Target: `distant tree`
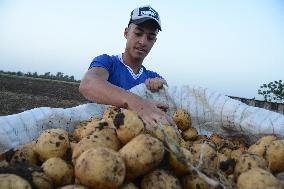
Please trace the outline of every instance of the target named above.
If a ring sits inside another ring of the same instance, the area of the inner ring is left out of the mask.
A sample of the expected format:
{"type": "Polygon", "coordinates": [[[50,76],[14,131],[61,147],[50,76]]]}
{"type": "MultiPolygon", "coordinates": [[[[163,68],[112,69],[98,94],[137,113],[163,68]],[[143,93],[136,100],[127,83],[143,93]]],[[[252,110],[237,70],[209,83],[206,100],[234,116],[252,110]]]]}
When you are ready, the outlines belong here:
{"type": "Polygon", "coordinates": [[[25,76],[30,77],[34,76],[33,75],[31,72],[27,72],[29,73],[25,74],[25,76]]]}
{"type": "Polygon", "coordinates": [[[37,72],[35,72],[31,75],[33,76],[31,77],[38,78],[38,76],[37,72]]]}
{"type": "Polygon", "coordinates": [[[270,83],[266,84],[261,85],[259,91],[258,89],[258,94],[263,96],[265,101],[276,102],[284,103],[284,82],[283,84],[282,80],[278,80],[280,81],[268,82],[270,83]]]}
{"type": "Polygon", "coordinates": [[[50,72],[46,72],[45,74],[44,72],[43,78],[47,78],[46,79],[50,78],[50,72]]]}
{"type": "Polygon", "coordinates": [[[20,71],[19,71],[15,74],[18,76],[23,76],[25,74],[23,73],[20,71]]]}
{"type": "Polygon", "coordinates": [[[75,81],[73,74],[71,77],[70,75],[70,81],[73,82],[75,81]]]}

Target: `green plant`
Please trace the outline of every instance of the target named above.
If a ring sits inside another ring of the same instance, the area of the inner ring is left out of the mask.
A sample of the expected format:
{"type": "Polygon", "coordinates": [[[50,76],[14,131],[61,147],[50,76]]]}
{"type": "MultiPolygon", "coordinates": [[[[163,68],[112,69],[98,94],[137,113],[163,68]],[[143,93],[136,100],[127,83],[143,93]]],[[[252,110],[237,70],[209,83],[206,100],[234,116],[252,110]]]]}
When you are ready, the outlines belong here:
{"type": "Polygon", "coordinates": [[[280,81],[268,82],[270,83],[266,84],[261,85],[259,91],[258,89],[258,94],[263,96],[265,101],[276,102],[284,103],[284,82],[283,84],[282,80],[278,80],[280,81]]]}

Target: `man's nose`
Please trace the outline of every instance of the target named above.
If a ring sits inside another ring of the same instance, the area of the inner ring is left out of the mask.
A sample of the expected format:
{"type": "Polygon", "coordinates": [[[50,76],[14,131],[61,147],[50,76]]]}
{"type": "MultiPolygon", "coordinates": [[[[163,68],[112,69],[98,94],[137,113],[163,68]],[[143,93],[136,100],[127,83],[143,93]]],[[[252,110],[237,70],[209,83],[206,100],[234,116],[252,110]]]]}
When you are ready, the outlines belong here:
{"type": "Polygon", "coordinates": [[[146,35],[142,35],[139,40],[139,43],[142,45],[146,45],[147,41],[147,36],[146,35]]]}

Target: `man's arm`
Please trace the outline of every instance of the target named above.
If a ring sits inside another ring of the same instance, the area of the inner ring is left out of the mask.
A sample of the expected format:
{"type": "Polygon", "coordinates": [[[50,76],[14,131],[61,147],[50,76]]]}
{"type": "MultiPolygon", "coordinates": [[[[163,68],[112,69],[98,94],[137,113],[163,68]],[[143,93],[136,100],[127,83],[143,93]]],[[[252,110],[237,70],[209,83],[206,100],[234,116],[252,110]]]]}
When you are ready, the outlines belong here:
{"type": "Polygon", "coordinates": [[[89,100],[94,101],[101,104],[106,104],[128,109],[137,112],[142,119],[146,125],[153,125],[157,122],[161,122],[159,123],[174,125],[172,119],[168,116],[161,110],[157,106],[155,103],[144,99],[134,94],[116,86],[112,84],[107,81],[109,75],[108,71],[103,68],[97,67],[89,69],[82,80],[80,85],[79,90],[82,95],[89,100]]]}

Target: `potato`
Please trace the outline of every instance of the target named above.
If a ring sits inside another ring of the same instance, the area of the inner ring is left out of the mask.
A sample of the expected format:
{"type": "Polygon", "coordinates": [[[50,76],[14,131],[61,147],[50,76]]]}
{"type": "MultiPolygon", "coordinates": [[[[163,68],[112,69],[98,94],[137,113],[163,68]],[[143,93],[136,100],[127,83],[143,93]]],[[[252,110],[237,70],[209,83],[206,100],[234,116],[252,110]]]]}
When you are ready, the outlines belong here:
{"type": "Polygon", "coordinates": [[[76,185],[78,184],[74,185],[68,185],[58,188],[59,189],[90,189],[82,185],[76,185]]]}
{"type": "Polygon", "coordinates": [[[10,161],[10,164],[14,165],[17,164],[21,164],[23,163],[29,165],[34,165],[38,164],[38,156],[34,150],[34,144],[32,143],[28,143],[30,144],[23,145],[19,147],[18,148],[13,155],[10,161]]]}
{"type": "Polygon", "coordinates": [[[3,189],[32,189],[32,188],[28,181],[19,176],[18,176],[14,174],[0,174],[0,188],[3,189]]]}
{"type": "Polygon", "coordinates": [[[276,140],[271,142],[267,148],[266,152],[266,156],[265,157],[268,162],[268,166],[270,170],[272,173],[276,173],[283,172],[284,170],[284,139],[280,140],[276,140]]]}
{"type": "Polygon", "coordinates": [[[134,111],[126,110],[125,110],[121,112],[123,113],[119,113],[115,116],[114,123],[114,124],[117,129],[117,135],[121,143],[125,144],[129,142],[130,140],[144,131],[144,124],[143,122],[134,111]]]}
{"type": "MultiPolygon", "coordinates": [[[[174,128],[174,127],[167,125],[161,125],[164,130],[165,133],[172,139],[177,143],[180,143],[180,135],[174,128]]],[[[148,132],[152,136],[159,139],[160,140],[164,142],[165,140],[165,138],[163,132],[157,127],[153,127],[153,131],[147,131],[149,130],[145,131],[148,132]]]]}
{"type": "Polygon", "coordinates": [[[105,120],[104,119],[100,119],[96,118],[97,119],[92,119],[88,122],[84,123],[84,125],[79,127],[74,130],[74,135],[77,140],[80,140],[86,137],[99,130],[101,130],[105,128],[111,128],[110,124],[105,120]]]}
{"type": "Polygon", "coordinates": [[[50,158],[55,157],[59,157],[63,158],[65,155],[68,148],[70,148],[70,145],[68,137],[68,133],[63,129],[58,128],[60,129],[49,129],[43,132],[36,141],[35,146],[35,151],[39,156],[40,160],[44,161],[50,158]]]}
{"type": "Polygon", "coordinates": [[[213,142],[218,146],[220,146],[224,139],[219,135],[217,134],[212,134],[209,139],[209,140],[213,142]]]}
{"type": "Polygon", "coordinates": [[[177,108],[177,110],[175,112],[173,116],[173,120],[176,124],[180,130],[184,131],[188,129],[192,126],[192,123],[190,115],[185,109],[177,108]]]}
{"type": "Polygon", "coordinates": [[[262,157],[259,156],[255,154],[251,154],[247,153],[246,154],[242,154],[237,161],[234,171],[234,176],[236,180],[240,174],[249,170],[250,169],[257,167],[264,169],[267,169],[267,164],[266,160],[262,157]]]}
{"type": "Polygon", "coordinates": [[[124,184],[118,189],[139,189],[136,185],[131,182],[128,182],[124,184]]]}
{"type": "Polygon", "coordinates": [[[193,141],[185,141],[182,137],[180,140],[180,143],[179,143],[181,147],[188,149],[191,149],[189,148],[193,145],[193,141]]]}
{"type": "Polygon", "coordinates": [[[181,189],[181,186],[179,180],[174,176],[166,171],[161,169],[157,169],[144,176],[141,183],[141,189],[181,189]]]}
{"type": "Polygon", "coordinates": [[[116,132],[114,129],[108,128],[106,128],[101,130],[96,131],[92,134],[84,138],[78,143],[74,146],[74,149],[72,154],[72,158],[73,162],[85,151],[91,148],[96,147],[104,147],[112,149],[116,151],[120,150],[121,144],[117,137],[116,132]]]}
{"type": "MultiPolygon", "coordinates": [[[[183,164],[184,163],[180,162],[174,154],[170,152],[169,154],[168,161],[169,164],[172,168],[175,173],[179,176],[184,175],[188,173],[189,173],[188,166],[183,164]]],[[[190,151],[185,148],[182,147],[181,149],[187,161],[191,163],[193,162],[193,156],[190,151]]]]}
{"type": "Polygon", "coordinates": [[[231,157],[232,149],[225,147],[219,150],[218,151],[218,152],[223,154],[228,158],[230,158],[231,157]]]}
{"type": "Polygon", "coordinates": [[[117,107],[113,106],[108,107],[106,110],[105,110],[102,118],[108,122],[112,127],[116,127],[114,125],[114,121],[113,123],[115,116],[119,113],[121,113],[121,109],[117,107]]]}
{"type": "Polygon", "coordinates": [[[122,185],[125,177],[125,173],[126,169],[123,160],[119,154],[113,150],[108,148],[99,147],[95,148],[92,148],[82,153],[75,163],[75,173],[76,177],[81,184],[98,189],[110,189],[117,188],[122,185]]]}
{"type": "Polygon", "coordinates": [[[237,183],[237,187],[241,189],[270,189],[268,188],[275,189],[282,189],[282,187],[279,180],[277,179],[269,172],[260,168],[252,168],[252,169],[245,172],[241,174],[238,178],[237,183]]]}
{"type": "Polygon", "coordinates": [[[269,136],[265,136],[259,139],[256,143],[252,145],[248,148],[248,152],[251,153],[256,154],[263,157],[265,153],[267,146],[273,141],[277,139],[276,136],[272,135],[267,135],[269,136]]]}
{"type": "Polygon", "coordinates": [[[8,167],[9,165],[9,164],[6,160],[2,160],[1,162],[0,160],[0,168],[4,167],[8,167]]]}
{"type": "Polygon", "coordinates": [[[51,179],[51,178],[48,177],[45,173],[37,171],[36,171],[32,173],[32,180],[35,186],[40,189],[53,189],[54,187],[54,185],[51,179]]]}
{"type": "MultiPolygon", "coordinates": [[[[207,136],[205,135],[198,135],[197,139],[194,141],[192,142],[196,143],[200,143],[198,144],[202,143],[206,143],[204,142],[209,143],[214,143],[212,142],[211,142],[207,136]]],[[[215,143],[214,145],[216,146],[215,143]]]]}
{"type": "Polygon", "coordinates": [[[128,179],[132,179],[138,176],[145,174],[150,171],[154,168],[159,165],[159,164],[162,160],[164,155],[164,147],[161,141],[153,137],[148,134],[141,134],[133,139],[123,147],[121,148],[119,152],[125,163],[126,167],[126,176],[128,179]]]}
{"type": "Polygon", "coordinates": [[[233,159],[237,160],[242,154],[247,153],[247,149],[245,147],[241,147],[241,148],[234,150],[231,151],[230,158],[233,159]]]}
{"type": "Polygon", "coordinates": [[[74,172],[73,167],[60,158],[55,157],[49,159],[42,164],[42,167],[44,172],[48,177],[52,179],[52,180],[57,186],[61,186],[73,183],[74,179],[74,172]]]}
{"type": "Polygon", "coordinates": [[[283,189],[284,187],[284,172],[280,172],[282,173],[278,173],[274,176],[281,182],[283,189]]]}
{"type": "Polygon", "coordinates": [[[201,143],[194,143],[190,149],[190,151],[193,155],[193,161],[195,166],[199,166],[203,168],[217,168],[218,159],[217,157],[217,153],[213,146],[209,144],[205,143],[199,144],[201,143]]]}
{"type": "Polygon", "coordinates": [[[192,127],[188,128],[189,129],[183,131],[182,134],[183,139],[187,141],[190,140],[192,141],[197,139],[198,138],[198,134],[197,130],[193,127],[192,127]]]}
{"type": "Polygon", "coordinates": [[[203,178],[194,173],[192,173],[182,177],[181,180],[182,188],[187,189],[214,189],[209,185],[207,183],[203,178]]]}

